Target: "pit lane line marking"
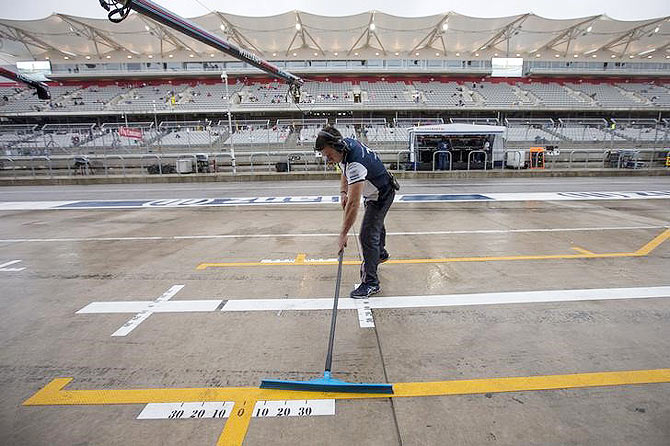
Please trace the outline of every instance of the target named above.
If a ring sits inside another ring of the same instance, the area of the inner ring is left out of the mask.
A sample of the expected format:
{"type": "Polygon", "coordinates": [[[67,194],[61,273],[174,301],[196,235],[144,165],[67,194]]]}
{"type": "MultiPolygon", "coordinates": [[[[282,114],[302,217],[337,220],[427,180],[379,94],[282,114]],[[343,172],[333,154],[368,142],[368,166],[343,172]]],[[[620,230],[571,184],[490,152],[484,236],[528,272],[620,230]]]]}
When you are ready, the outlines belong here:
{"type": "MultiPolygon", "coordinates": [[[[649,254],[666,240],[670,238],[670,229],[666,229],[649,242],[635,252],[595,253],[578,248],[578,254],[523,255],[511,256],[491,256],[469,257],[437,258],[409,259],[390,259],[384,264],[436,264],[443,263],[509,261],[534,260],[579,259],[613,258],[618,257],[641,257],[649,254]]],[[[253,267],[270,266],[274,267],[293,266],[328,266],[337,264],[337,259],[307,259],[301,257],[300,262],[290,259],[266,259],[254,262],[205,262],[198,265],[195,269],[202,270],[210,268],[243,267],[253,267]]],[[[342,265],[361,265],[361,260],[344,260],[342,265]]]]}
{"type": "MultiPolygon", "coordinates": [[[[314,181],[313,184],[296,184],[292,186],[270,185],[263,185],[256,183],[240,186],[219,186],[187,187],[162,187],[111,189],[95,189],[83,188],[71,190],[55,190],[51,188],[39,188],[31,185],[30,193],[43,194],[47,193],[56,194],[70,193],[77,194],[81,193],[140,192],[179,192],[187,190],[205,191],[213,191],[228,190],[233,191],[242,189],[246,191],[251,190],[304,189],[326,189],[323,181],[314,181]]],[[[527,182],[507,182],[503,181],[476,183],[415,183],[410,180],[403,180],[402,188],[461,187],[528,186],[548,185],[557,186],[557,181],[535,181],[531,179],[527,182]]],[[[636,184],[649,185],[649,181],[627,181],[620,179],[615,181],[608,181],[606,185],[620,184],[627,185],[636,184]]],[[[602,181],[595,180],[593,181],[582,181],[568,182],[566,186],[583,185],[602,185],[602,181]]],[[[25,194],[26,190],[3,191],[3,194],[25,194]]],[[[656,182],[661,182],[662,178],[655,178],[656,182]]],[[[8,186],[12,187],[26,187],[24,186],[8,186]]]]}
{"type": "Polygon", "coordinates": [[[13,260],[0,265],[0,272],[17,272],[22,271],[26,269],[25,267],[13,268],[8,268],[9,266],[22,262],[21,260],[13,260]]]}
{"type": "MultiPolygon", "coordinates": [[[[156,200],[138,199],[116,200],[89,200],[24,202],[0,202],[0,211],[27,210],[45,210],[49,209],[60,210],[97,209],[168,209],[201,207],[303,205],[328,205],[339,204],[339,196],[327,195],[312,195],[310,196],[237,197],[205,198],[163,199],[156,200]]],[[[586,200],[627,200],[650,199],[670,199],[670,190],[650,190],[652,191],[570,192],[558,192],[470,193],[426,194],[397,194],[393,202],[404,203],[502,202],[586,200]]]]}
{"type": "MultiPolygon", "coordinates": [[[[180,419],[184,420],[195,419],[215,419],[228,418],[232,412],[235,401],[204,402],[158,403],[150,403],[146,405],[136,419],[180,419]]],[[[318,399],[306,400],[256,401],[252,417],[257,418],[282,417],[295,417],[314,416],[335,415],[335,399],[318,399]]]]}
{"type": "Polygon", "coordinates": [[[371,394],[310,392],[262,389],[255,387],[198,388],[108,389],[86,390],[63,390],[74,378],[56,378],[24,402],[24,406],[136,404],[223,401],[235,401],[232,414],[228,419],[217,442],[217,446],[241,446],[246,436],[256,402],[260,400],[267,401],[298,399],[331,399],[336,400],[355,399],[421,397],[549,390],[665,383],[670,382],[670,368],[661,369],[622,371],[517,377],[507,377],[429,382],[415,382],[393,383],[394,394],[371,394]]]}
{"type": "MultiPolygon", "coordinates": [[[[586,289],[527,291],[410,296],[368,297],[369,309],[392,309],[511,304],[591,301],[629,299],[664,298],[670,297],[670,286],[653,287],[586,289]]],[[[332,310],[333,298],[329,298],[291,299],[282,298],[266,299],[193,300],[155,302],[149,301],[129,301],[93,302],[76,312],[76,314],[101,314],[146,312],[152,304],[151,312],[160,313],[204,312],[304,311],[332,310]],[[223,303],[221,310],[216,309],[223,303]]],[[[359,299],[340,298],[338,308],[342,310],[360,310],[362,303],[359,299]]]]}
{"type": "Polygon", "coordinates": [[[126,336],[136,328],[154,312],[154,308],[162,303],[166,302],[180,291],[185,285],[174,285],[154,301],[149,303],[138,313],[115,332],[110,336],[117,337],[126,336]]]}
{"type": "MultiPolygon", "coordinates": [[[[146,241],[169,240],[226,239],[248,239],[258,238],[262,239],[273,238],[298,237],[305,238],[336,237],[340,233],[275,233],[271,234],[217,234],[195,235],[151,236],[107,237],[83,237],[75,238],[71,237],[59,238],[40,238],[0,239],[0,243],[27,243],[76,242],[119,241],[146,241]]],[[[653,229],[662,229],[670,227],[670,225],[652,225],[648,226],[625,226],[556,228],[537,228],[503,229],[460,230],[387,232],[386,236],[425,236],[471,234],[494,234],[527,233],[606,231],[653,229]]]]}
{"type": "Polygon", "coordinates": [[[359,325],[362,328],[374,328],[375,326],[374,317],[372,312],[372,308],[370,304],[370,297],[365,299],[358,299],[356,300],[359,325]]]}

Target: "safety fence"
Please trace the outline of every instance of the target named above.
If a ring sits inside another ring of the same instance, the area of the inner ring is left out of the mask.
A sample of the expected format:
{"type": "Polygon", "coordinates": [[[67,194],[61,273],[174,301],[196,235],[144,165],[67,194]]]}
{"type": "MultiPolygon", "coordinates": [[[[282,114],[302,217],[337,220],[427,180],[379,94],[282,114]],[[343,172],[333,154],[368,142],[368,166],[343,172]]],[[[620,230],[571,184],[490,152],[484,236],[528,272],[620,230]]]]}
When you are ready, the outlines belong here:
{"type": "MultiPolygon", "coordinates": [[[[270,151],[236,152],[234,157],[232,152],[178,153],[109,154],[36,156],[0,156],[0,176],[12,178],[46,176],[50,177],[61,176],[164,175],[168,174],[189,175],[221,173],[236,174],[249,173],[310,171],[314,172],[335,171],[337,167],[326,163],[325,159],[315,151],[270,151]]],[[[469,152],[466,165],[458,170],[544,169],[548,170],[567,169],[637,169],[670,168],[670,149],[666,148],[612,151],[608,150],[563,150],[554,153],[544,152],[538,157],[527,150],[511,148],[493,155],[479,150],[469,152]]],[[[456,171],[450,151],[436,151],[432,153],[432,163],[413,162],[410,150],[376,150],[377,154],[390,171],[456,171]]]]}

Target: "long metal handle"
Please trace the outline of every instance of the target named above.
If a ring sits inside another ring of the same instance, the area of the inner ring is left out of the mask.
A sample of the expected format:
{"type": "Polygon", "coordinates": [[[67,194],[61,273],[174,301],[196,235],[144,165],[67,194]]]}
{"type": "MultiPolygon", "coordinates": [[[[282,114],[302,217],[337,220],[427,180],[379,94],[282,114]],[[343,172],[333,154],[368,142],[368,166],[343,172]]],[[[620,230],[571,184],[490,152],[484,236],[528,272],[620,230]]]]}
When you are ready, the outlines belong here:
{"type": "Polygon", "coordinates": [[[331,323],[328,348],[325,367],[325,371],[328,375],[331,372],[333,348],[336,324],[337,312],[340,288],[343,262],[343,254],[344,250],[339,251],[338,263],[338,267],[334,300],[331,323]]]}
{"type": "Polygon", "coordinates": [[[256,67],[269,74],[282,79],[292,85],[301,85],[305,82],[299,77],[281,69],[277,66],[259,57],[253,53],[237,46],[207,31],[195,23],[180,16],[150,0],[119,0],[115,2],[121,6],[112,11],[108,1],[101,0],[101,5],[110,12],[109,19],[115,22],[121,22],[128,14],[129,8],[158,22],[211,47],[256,67]]]}
{"type": "Polygon", "coordinates": [[[31,78],[22,74],[11,71],[4,68],[0,67],[0,76],[5,77],[12,80],[23,83],[37,90],[38,98],[42,100],[47,100],[51,99],[50,93],[47,85],[43,82],[38,81],[31,78]]]}

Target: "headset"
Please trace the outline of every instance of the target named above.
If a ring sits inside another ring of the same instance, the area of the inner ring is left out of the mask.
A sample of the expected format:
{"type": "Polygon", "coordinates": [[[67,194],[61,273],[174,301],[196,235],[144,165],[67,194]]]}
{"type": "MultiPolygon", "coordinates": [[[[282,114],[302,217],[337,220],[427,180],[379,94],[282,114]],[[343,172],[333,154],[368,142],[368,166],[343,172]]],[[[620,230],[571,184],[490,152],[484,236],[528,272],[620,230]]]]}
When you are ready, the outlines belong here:
{"type": "Polygon", "coordinates": [[[327,144],[332,146],[335,150],[341,153],[344,153],[348,151],[348,147],[346,143],[343,138],[337,137],[326,131],[320,130],[316,138],[321,137],[326,139],[327,144]]]}

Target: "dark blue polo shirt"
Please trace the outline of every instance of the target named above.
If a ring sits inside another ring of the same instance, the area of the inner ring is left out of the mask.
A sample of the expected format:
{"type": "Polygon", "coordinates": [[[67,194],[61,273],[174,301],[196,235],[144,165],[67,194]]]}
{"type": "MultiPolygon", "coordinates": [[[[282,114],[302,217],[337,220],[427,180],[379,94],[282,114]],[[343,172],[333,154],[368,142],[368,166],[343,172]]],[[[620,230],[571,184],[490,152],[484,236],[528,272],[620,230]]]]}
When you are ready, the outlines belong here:
{"type": "Polygon", "coordinates": [[[363,181],[365,182],[363,189],[363,195],[366,200],[376,201],[380,195],[382,196],[389,192],[392,187],[390,176],[376,153],[356,139],[348,138],[343,139],[348,149],[340,166],[346,177],[348,185],[363,181]]]}

